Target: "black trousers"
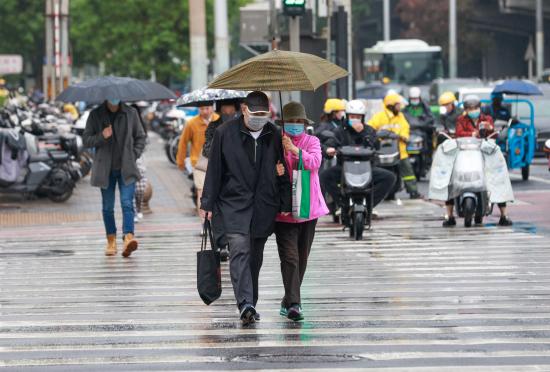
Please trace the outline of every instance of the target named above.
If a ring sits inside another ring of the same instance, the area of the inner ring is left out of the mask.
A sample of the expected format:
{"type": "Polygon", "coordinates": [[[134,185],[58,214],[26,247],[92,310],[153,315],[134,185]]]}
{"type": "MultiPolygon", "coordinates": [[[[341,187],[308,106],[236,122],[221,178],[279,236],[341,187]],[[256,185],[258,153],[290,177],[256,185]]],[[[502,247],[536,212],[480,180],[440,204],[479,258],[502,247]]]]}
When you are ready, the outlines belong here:
{"type": "MultiPolygon", "coordinates": [[[[453,199],[451,199],[447,201],[446,200],[445,205],[450,205],[454,206],[455,204],[455,200],[453,199]]],[[[507,203],[505,202],[503,203],[498,203],[497,206],[501,208],[507,206],[507,203]]]]}
{"type": "MultiPolygon", "coordinates": [[[[396,180],[396,176],[390,171],[376,167],[372,167],[374,187],[373,192],[373,208],[383,200],[394,187],[396,180]]],[[[338,165],[321,172],[320,179],[321,183],[334,200],[341,204],[341,189],[339,185],[342,179],[342,166],[338,165]]]]}
{"type": "Polygon", "coordinates": [[[264,247],[268,238],[252,238],[249,234],[227,233],[226,236],[230,251],[230,274],[233,288],[238,307],[241,310],[244,305],[252,305],[256,306],[258,299],[259,272],[262,266],[264,247]]]}
{"type": "Polygon", "coordinates": [[[315,234],[317,219],[300,223],[289,223],[277,222],[275,229],[276,238],[280,260],[282,278],[285,290],[285,295],[281,303],[285,308],[289,308],[292,304],[301,304],[301,294],[300,290],[307,266],[308,259],[315,234]]]}

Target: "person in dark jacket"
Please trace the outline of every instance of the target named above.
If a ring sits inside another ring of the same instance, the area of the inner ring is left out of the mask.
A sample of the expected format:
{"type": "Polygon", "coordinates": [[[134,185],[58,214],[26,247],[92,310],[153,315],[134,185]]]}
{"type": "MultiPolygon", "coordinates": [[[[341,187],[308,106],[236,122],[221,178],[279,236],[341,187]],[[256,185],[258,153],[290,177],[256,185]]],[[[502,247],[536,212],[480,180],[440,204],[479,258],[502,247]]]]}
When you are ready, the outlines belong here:
{"type": "MultiPolygon", "coordinates": [[[[205,142],[203,146],[202,155],[205,159],[208,159],[213,138],[216,131],[222,124],[236,118],[240,115],[240,109],[241,99],[229,99],[218,101],[216,103],[220,117],[216,120],[210,123],[207,128],[205,134],[205,142]]],[[[214,241],[215,244],[220,251],[221,261],[227,261],[229,254],[227,241],[225,237],[222,217],[220,210],[216,208],[213,210],[212,223],[212,229],[214,241]]]]}
{"type": "Polygon", "coordinates": [[[109,99],[90,113],[83,136],[84,146],[95,150],[91,179],[92,186],[101,187],[103,211],[103,217],[107,238],[107,246],[104,253],[109,257],[117,254],[116,239],[116,226],[114,213],[115,191],[118,184],[123,215],[123,233],[124,249],[122,255],[127,258],[137,249],[138,243],[134,236],[134,208],[135,184],[141,178],[136,162],[144,150],[146,142],[146,136],[136,110],[122,103],[116,99],[109,99]]]}
{"type": "Polygon", "coordinates": [[[230,252],[230,271],[233,288],[242,321],[245,325],[260,319],[255,308],[258,300],[258,280],[263,258],[263,250],[267,239],[274,231],[276,217],[279,212],[290,213],[292,209],[290,180],[287,173],[281,176],[277,174],[277,166],[284,163],[284,157],[281,134],[277,127],[270,122],[269,105],[269,98],[262,92],[255,91],[248,94],[243,105],[243,115],[224,124],[215,131],[210,150],[205,185],[201,201],[201,214],[206,218],[211,218],[213,209],[220,209],[230,252]]]}
{"type": "MultiPolygon", "coordinates": [[[[356,145],[369,148],[375,149],[377,144],[376,132],[370,125],[365,125],[364,121],[366,113],[366,108],[362,102],[358,100],[354,100],[347,103],[346,114],[347,124],[339,127],[334,134],[334,138],[327,140],[327,144],[337,152],[337,150],[343,146],[352,146],[356,145]]],[[[377,167],[373,167],[372,170],[374,187],[373,190],[373,208],[383,200],[394,187],[396,180],[396,176],[390,171],[377,167]]],[[[320,177],[328,192],[334,200],[338,201],[338,205],[342,207],[347,207],[342,205],[341,191],[339,185],[342,178],[342,165],[338,164],[322,173],[320,177]]],[[[342,211],[343,218],[347,214],[342,211]]]]}
{"type": "Polygon", "coordinates": [[[449,135],[454,136],[456,128],[456,122],[458,118],[463,114],[463,110],[457,106],[457,100],[455,94],[449,91],[447,91],[440,96],[438,100],[440,107],[441,114],[440,115],[440,122],[444,129],[449,135]]]}

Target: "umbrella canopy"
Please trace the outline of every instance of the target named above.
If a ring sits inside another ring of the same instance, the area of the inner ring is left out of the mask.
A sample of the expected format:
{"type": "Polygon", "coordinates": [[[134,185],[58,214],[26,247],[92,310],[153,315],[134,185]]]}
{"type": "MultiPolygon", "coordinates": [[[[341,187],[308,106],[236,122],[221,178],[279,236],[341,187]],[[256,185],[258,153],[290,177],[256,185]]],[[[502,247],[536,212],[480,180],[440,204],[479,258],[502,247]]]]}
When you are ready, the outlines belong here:
{"type": "Polygon", "coordinates": [[[348,76],[348,72],[342,68],[324,59],[310,54],[277,50],[273,51],[251,58],[233,67],[222,74],[209,84],[209,88],[217,88],[266,91],[314,91],[320,86],[332,80],[348,76]]]}
{"type": "Polygon", "coordinates": [[[241,99],[246,97],[246,93],[242,91],[229,90],[223,89],[210,89],[204,86],[204,88],[195,90],[182,96],[178,98],[177,102],[177,106],[183,106],[187,107],[200,106],[201,103],[211,102],[224,100],[241,99]]]}
{"type": "Polygon", "coordinates": [[[542,91],[533,83],[529,81],[519,80],[506,80],[498,85],[493,89],[493,94],[498,93],[514,95],[543,95],[542,91]]]}
{"type": "Polygon", "coordinates": [[[84,81],[70,86],[63,91],[56,99],[56,101],[71,102],[84,101],[88,103],[100,103],[109,99],[118,99],[125,102],[142,101],[153,101],[177,98],[172,91],[160,84],[154,82],[126,77],[105,76],[84,81]]]}

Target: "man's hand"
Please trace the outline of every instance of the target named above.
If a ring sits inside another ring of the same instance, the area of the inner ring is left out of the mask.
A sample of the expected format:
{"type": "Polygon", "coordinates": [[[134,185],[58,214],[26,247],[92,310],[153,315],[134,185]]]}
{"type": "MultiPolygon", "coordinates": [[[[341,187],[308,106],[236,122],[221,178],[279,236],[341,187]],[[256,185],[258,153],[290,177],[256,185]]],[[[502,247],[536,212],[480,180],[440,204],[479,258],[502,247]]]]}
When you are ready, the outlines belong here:
{"type": "Polygon", "coordinates": [[[336,153],[336,149],[332,147],[328,147],[330,148],[327,148],[326,153],[329,157],[333,157],[336,153]]]}
{"type": "Polygon", "coordinates": [[[210,211],[205,211],[201,209],[200,208],[199,213],[200,217],[204,222],[207,218],[210,222],[212,218],[212,212],[210,211]]]}
{"type": "Polygon", "coordinates": [[[479,132],[475,130],[472,132],[472,137],[479,137],[479,132]]]}
{"type": "Polygon", "coordinates": [[[109,126],[103,129],[102,134],[105,140],[111,137],[113,132],[112,131],[112,125],[109,125],[109,126]]]}
{"type": "Polygon", "coordinates": [[[282,143],[284,148],[286,152],[290,152],[296,155],[300,154],[299,153],[299,148],[293,144],[291,139],[288,136],[284,135],[283,135],[282,139],[282,143]]]}
{"type": "Polygon", "coordinates": [[[276,166],[276,171],[278,176],[283,176],[285,173],[285,168],[283,164],[279,161],[278,162],[276,166]]]}

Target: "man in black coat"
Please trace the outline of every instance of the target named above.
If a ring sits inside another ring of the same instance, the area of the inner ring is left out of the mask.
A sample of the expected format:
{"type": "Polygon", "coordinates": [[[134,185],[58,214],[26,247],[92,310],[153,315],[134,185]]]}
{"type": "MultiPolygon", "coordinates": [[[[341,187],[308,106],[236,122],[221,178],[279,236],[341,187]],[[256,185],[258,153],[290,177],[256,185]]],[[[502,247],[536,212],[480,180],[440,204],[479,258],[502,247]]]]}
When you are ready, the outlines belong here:
{"type": "Polygon", "coordinates": [[[264,93],[255,91],[248,95],[243,106],[243,115],[225,123],[216,130],[211,146],[205,184],[201,200],[202,214],[207,218],[211,218],[213,210],[218,209],[221,214],[230,251],[230,272],[235,295],[243,323],[250,323],[260,318],[255,309],[258,299],[258,278],[262,264],[264,247],[268,237],[273,233],[276,215],[280,212],[285,213],[291,212],[291,186],[287,173],[281,176],[277,176],[277,164],[284,164],[284,158],[281,134],[275,125],[270,122],[269,103],[268,97],[264,93]]]}

